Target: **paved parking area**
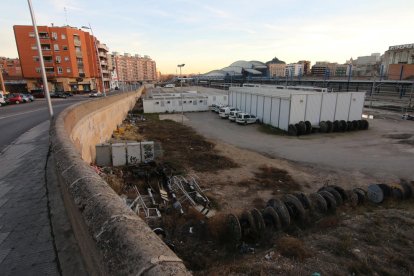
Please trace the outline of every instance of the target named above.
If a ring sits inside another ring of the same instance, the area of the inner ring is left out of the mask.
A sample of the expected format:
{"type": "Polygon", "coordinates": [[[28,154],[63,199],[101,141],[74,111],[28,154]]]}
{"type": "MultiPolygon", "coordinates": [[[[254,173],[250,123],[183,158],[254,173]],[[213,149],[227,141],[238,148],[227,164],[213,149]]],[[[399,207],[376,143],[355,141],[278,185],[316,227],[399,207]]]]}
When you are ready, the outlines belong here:
{"type": "Polygon", "coordinates": [[[395,115],[396,119],[382,118],[370,120],[370,129],[365,131],[359,131],[342,133],[318,134],[296,137],[271,135],[260,132],[257,125],[241,126],[224,119],[220,119],[216,113],[210,112],[202,112],[185,114],[189,121],[185,122],[207,138],[219,140],[246,149],[255,151],[270,156],[308,164],[316,167],[322,167],[326,169],[351,171],[355,173],[359,172],[377,179],[386,181],[395,180],[399,178],[413,179],[414,153],[414,121],[402,121],[395,115]],[[397,134],[407,134],[401,140],[398,135],[392,138],[388,136],[397,134]]]}

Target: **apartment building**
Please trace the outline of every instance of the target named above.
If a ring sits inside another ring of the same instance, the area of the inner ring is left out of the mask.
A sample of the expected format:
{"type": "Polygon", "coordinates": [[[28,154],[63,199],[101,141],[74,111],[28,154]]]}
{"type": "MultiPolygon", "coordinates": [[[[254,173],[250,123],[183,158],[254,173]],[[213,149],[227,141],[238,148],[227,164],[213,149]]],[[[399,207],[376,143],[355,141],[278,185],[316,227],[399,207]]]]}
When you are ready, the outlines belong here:
{"type": "Polygon", "coordinates": [[[303,66],[303,75],[309,75],[311,72],[311,65],[310,67],[311,62],[306,60],[302,60],[297,62],[298,64],[302,64],[303,66]]]}
{"type": "Polygon", "coordinates": [[[414,43],[412,44],[406,44],[402,45],[390,46],[388,50],[384,53],[384,62],[383,62],[388,79],[393,80],[397,80],[414,79],[414,43]]]}
{"type": "Polygon", "coordinates": [[[21,68],[20,61],[18,58],[14,58],[0,57],[0,70],[2,70],[3,75],[4,79],[21,79],[22,77],[22,72],[21,68]]]}
{"type": "MultiPolygon", "coordinates": [[[[66,26],[62,27],[50,26],[38,26],[41,47],[50,91],[81,91],[102,90],[102,82],[109,89],[110,75],[107,63],[107,55],[108,49],[105,44],[102,44],[94,37],[90,33],[74,27],[66,26]],[[99,62],[101,62],[104,79],[101,78],[100,66],[99,62]]],[[[26,80],[29,91],[42,88],[41,69],[33,26],[27,26],[17,25],[13,27],[23,76],[26,80]]]]}
{"type": "Polygon", "coordinates": [[[132,56],[131,54],[127,53],[123,55],[113,51],[112,57],[112,61],[115,66],[116,74],[119,82],[125,83],[148,82],[153,82],[157,80],[156,62],[146,55],[144,56],[137,55],[132,56]]]}
{"type": "Polygon", "coordinates": [[[293,64],[287,64],[285,70],[285,75],[289,77],[303,76],[304,69],[302,68],[304,67],[303,64],[295,63],[291,63],[293,64]]]}

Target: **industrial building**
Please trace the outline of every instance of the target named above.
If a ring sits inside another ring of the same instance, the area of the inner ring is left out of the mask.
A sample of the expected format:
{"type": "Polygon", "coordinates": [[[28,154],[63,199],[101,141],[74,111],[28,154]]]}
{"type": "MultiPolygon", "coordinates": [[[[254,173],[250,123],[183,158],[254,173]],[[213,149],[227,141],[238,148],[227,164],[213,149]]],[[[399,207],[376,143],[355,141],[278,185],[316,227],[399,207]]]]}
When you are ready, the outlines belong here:
{"type": "Polygon", "coordinates": [[[144,99],[143,102],[144,113],[162,113],[187,112],[208,111],[213,104],[218,105],[228,105],[228,95],[227,91],[215,89],[210,89],[199,87],[184,88],[186,89],[174,88],[156,88],[148,90],[144,99]]]}
{"type": "Polygon", "coordinates": [[[401,80],[414,79],[414,44],[407,44],[403,45],[390,46],[388,51],[385,52],[384,57],[384,62],[385,70],[387,74],[389,80],[401,80]]]}
{"type": "Polygon", "coordinates": [[[362,112],[365,98],[365,92],[340,92],[336,93],[318,92],[317,89],[298,90],[274,86],[267,86],[265,87],[230,87],[229,94],[229,105],[237,108],[244,112],[249,113],[254,115],[262,122],[287,131],[290,124],[295,124],[301,121],[308,121],[313,125],[317,125],[322,121],[328,121],[343,120],[347,121],[360,120],[362,116],[362,112]]]}

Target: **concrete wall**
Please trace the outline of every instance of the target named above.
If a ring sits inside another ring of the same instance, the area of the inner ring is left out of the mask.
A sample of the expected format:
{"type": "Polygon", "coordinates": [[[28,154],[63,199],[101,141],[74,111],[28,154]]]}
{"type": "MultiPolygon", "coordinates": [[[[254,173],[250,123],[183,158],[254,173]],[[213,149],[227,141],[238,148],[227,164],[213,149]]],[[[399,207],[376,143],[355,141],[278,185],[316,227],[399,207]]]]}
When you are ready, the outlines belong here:
{"type": "Polygon", "coordinates": [[[189,274],[182,262],[152,231],[145,222],[129,209],[120,198],[98,174],[89,166],[89,162],[94,158],[94,144],[107,139],[113,130],[135,101],[142,91],[126,93],[74,105],[65,110],[52,122],[50,134],[51,146],[50,156],[56,165],[56,172],[63,197],[64,203],[80,248],[85,265],[90,275],[185,275],[189,274]],[[100,119],[106,119],[103,123],[100,119]]]}

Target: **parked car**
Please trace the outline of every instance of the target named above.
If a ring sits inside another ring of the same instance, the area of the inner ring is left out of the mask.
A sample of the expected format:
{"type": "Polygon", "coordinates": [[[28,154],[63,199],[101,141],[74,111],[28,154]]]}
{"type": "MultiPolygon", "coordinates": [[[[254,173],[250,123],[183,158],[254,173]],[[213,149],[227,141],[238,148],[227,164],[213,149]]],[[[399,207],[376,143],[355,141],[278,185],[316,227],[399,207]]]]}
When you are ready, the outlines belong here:
{"type": "Polygon", "coordinates": [[[244,125],[248,124],[252,124],[257,122],[257,118],[253,115],[245,113],[240,113],[237,115],[236,122],[236,123],[240,124],[244,124],[244,125]]]}
{"type": "Polygon", "coordinates": [[[102,93],[98,91],[94,91],[93,93],[92,91],[89,95],[89,97],[101,97],[104,95],[102,93]]]}
{"type": "Polygon", "coordinates": [[[4,95],[1,93],[0,94],[0,106],[6,105],[8,103],[6,103],[4,95]]]}
{"type": "Polygon", "coordinates": [[[50,95],[51,98],[66,98],[66,95],[62,92],[51,92],[50,95]]]}
{"type": "Polygon", "coordinates": [[[224,108],[220,108],[219,112],[219,116],[224,119],[228,118],[231,111],[239,111],[239,109],[232,107],[222,107],[224,108]]]}
{"type": "Polygon", "coordinates": [[[231,111],[229,114],[228,118],[230,121],[231,122],[235,122],[238,114],[243,112],[239,111],[231,111]]]}
{"type": "Polygon", "coordinates": [[[45,96],[44,91],[41,89],[37,89],[35,90],[31,90],[31,94],[36,98],[44,98],[45,96]]]}
{"type": "Polygon", "coordinates": [[[26,95],[22,93],[18,94],[22,97],[23,103],[26,103],[31,102],[30,98],[26,95]]]}
{"type": "Polygon", "coordinates": [[[30,102],[33,102],[35,98],[34,97],[33,95],[26,93],[23,94],[28,98],[29,98],[30,102]]]}
{"type": "Polygon", "coordinates": [[[66,96],[71,97],[73,96],[73,93],[69,92],[63,92],[66,96]]]}
{"type": "Polygon", "coordinates": [[[174,88],[175,86],[175,84],[167,84],[163,87],[168,88],[174,88]]]}
{"type": "Polygon", "coordinates": [[[6,102],[10,104],[18,104],[23,103],[23,99],[20,94],[16,94],[18,93],[14,94],[9,94],[7,98],[6,97],[6,102]]]}
{"type": "Polygon", "coordinates": [[[220,108],[227,107],[223,105],[215,105],[213,111],[217,113],[219,113],[220,108]]]}

